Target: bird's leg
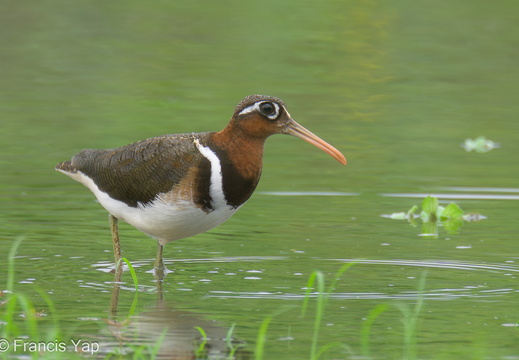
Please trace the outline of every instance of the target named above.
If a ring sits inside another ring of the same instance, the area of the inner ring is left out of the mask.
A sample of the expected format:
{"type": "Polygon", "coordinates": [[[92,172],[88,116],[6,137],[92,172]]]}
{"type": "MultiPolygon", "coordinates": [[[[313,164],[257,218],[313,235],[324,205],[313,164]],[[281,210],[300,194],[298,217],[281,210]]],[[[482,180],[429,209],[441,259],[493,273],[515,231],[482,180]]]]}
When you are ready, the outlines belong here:
{"type": "Polygon", "coordinates": [[[119,295],[120,291],[120,287],[122,276],[122,264],[119,264],[119,266],[116,264],[114,279],[114,286],[112,292],[111,302],[110,309],[111,320],[115,322],[117,322],[117,315],[119,295]]]}
{"type": "Polygon", "coordinates": [[[116,268],[117,269],[122,265],[120,261],[121,257],[121,249],[119,236],[118,231],[118,219],[114,216],[111,214],[109,214],[109,219],[111,231],[112,239],[113,243],[114,257],[116,268]]]}
{"type": "Polygon", "coordinates": [[[161,284],[165,277],[171,271],[165,267],[163,260],[163,251],[164,245],[158,243],[157,252],[153,271],[155,280],[157,281],[157,289],[159,293],[159,299],[162,299],[162,284],[161,284]]]}
{"type": "Polygon", "coordinates": [[[157,299],[158,303],[162,302],[164,298],[163,295],[163,281],[165,277],[167,270],[163,262],[163,246],[159,242],[157,250],[157,254],[153,271],[157,289],[157,299]]]}
{"type": "Polygon", "coordinates": [[[159,243],[158,242],[157,253],[154,268],[155,271],[163,271],[165,268],[163,261],[163,245],[162,245],[159,243]]]}

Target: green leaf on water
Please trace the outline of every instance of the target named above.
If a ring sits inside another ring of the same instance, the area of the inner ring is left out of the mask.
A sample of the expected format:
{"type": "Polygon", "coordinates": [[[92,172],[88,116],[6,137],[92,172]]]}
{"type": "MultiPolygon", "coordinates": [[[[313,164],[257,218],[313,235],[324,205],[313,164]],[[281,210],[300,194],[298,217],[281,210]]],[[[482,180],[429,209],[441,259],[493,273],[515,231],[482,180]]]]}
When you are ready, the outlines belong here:
{"type": "Polygon", "coordinates": [[[436,238],[438,235],[438,222],[424,221],[422,224],[422,231],[420,235],[421,236],[431,238],[436,238]]]}
{"type": "Polygon", "coordinates": [[[410,208],[407,212],[401,212],[393,213],[389,215],[385,216],[391,219],[402,220],[406,220],[413,221],[415,217],[415,211],[418,210],[418,206],[414,205],[414,206],[410,208]]]}
{"type": "Polygon", "coordinates": [[[446,208],[442,206],[438,206],[436,214],[437,219],[438,219],[442,216],[441,215],[445,209],[446,208]]]}
{"type": "Polygon", "coordinates": [[[428,196],[423,200],[422,205],[422,211],[420,215],[420,216],[424,222],[430,221],[434,223],[437,219],[438,205],[438,199],[434,197],[428,196]]]}
{"type": "Polygon", "coordinates": [[[473,151],[473,150],[479,153],[484,153],[500,147],[500,144],[488,139],[484,136],[480,136],[473,140],[467,138],[461,146],[468,152],[473,151]]]}
{"type": "Polygon", "coordinates": [[[448,220],[446,219],[454,220],[463,219],[463,214],[464,216],[463,210],[455,203],[451,203],[441,212],[440,217],[441,220],[448,220]]]}
{"type": "Polygon", "coordinates": [[[408,219],[410,219],[414,218],[415,214],[413,213],[418,210],[418,206],[417,205],[413,205],[413,207],[411,207],[408,211],[406,215],[408,219]]]}
{"type": "Polygon", "coordinates": [[[407,219],[407,214],[403,212],[397,212],[399,213],[394,213],[388,216],[390,217],[388,218],[400,220],[404,220],[407,219]]]}
{"type": "Polygon", "coordinates": [[[401,220],[407,219],[411,226],[416,226],[415,222],[415,218],[418,217],[422,220],[422,231],[420,236],[437,238],[438,234],[438,226],[442,226],[450,233],[457,233],[465,221],[478,221],[487,217],[477,214],[464,214],[463,210],[455,203],[450,203],[447,207],[440,206],[437,198],[428,195],[422,202],[422,209],[419,215],[415,215],[415,211],[419,210],[418,206],[414,206],[406,213],[402,212],[394,213],[390,215],[384,215],[384,217],[401,220]]]}
{"type": "Polygon", "coordinates": [[[422,210],[428,213],[436,213],[436,211],[438,208],[438,199],[432,196],[427,196],[422,202],[422,210]]]}
{"type": "Polygon", "coordinates": [[[428,196],[423,200],[422,205],[422,210],[427,213],[431,214],[432,213],[436,213],[438,206],[438,199],[434,197],[430,196],[428,196]]]}
{"type": "Polygon", "coordinates": [[[458,233],[459,229],[462,227],[463,223],[463,218],[454,218],[446,220],[442,223],[444,227],[448,233],[453,234],[458,233]]]}

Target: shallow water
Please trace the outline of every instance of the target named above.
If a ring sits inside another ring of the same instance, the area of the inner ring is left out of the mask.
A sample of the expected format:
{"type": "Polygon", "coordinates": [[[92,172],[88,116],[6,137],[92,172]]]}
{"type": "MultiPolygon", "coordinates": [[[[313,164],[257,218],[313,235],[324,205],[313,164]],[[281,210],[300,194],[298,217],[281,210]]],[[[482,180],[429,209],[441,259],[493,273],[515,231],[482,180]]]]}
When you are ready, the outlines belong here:
{"type": "MultiPolygon", "coordinates": [[[[152,273],[155,242],[124,223],[120,228],[124,256],[132,262],[140,282],[134,321],[125,330],[143,343],[160,337],[164,321],[171,326],[164,343],[173,345],[189,358],[193,353],[193,328],[198,325],[212,334],[212,359],[227,351],[222,340],[233,323],[236,344],[246,343],[237,358],[251,358],[263,319],[283,309],[269,324],[264,358],[309,359],[317,294],[313,291],[307,316],[299,316],[309,276],[315,269],[325,273],[327,286],[344,263],[356,263],[340,278],[328,301],[320,331],[320,346],[340,341],[351,349],[331,348],[321,358],[344,359],[367,355],[361,344],[362,327],[378,304],[389,306],[372,324],[369,353],[373,359],[417,358],[422,359],[519,359],[519,302],[518,177],[519,91],[517,5],[514,1],[430,2],[395,1],[247,3],[189,3],[94,2],[79,4],[57,1],[30,4],[8,1],[0,17],[0,43],[2,47],[0,74],[0,204],[0,268],[6,273],[8,252],[17,236],[24,239],[15,259],[15,290],[29,295],[36,309],[48,314],[39,321],[42,327],[52,327],[52,311],[37,291],[46,292],[58,310],[60,327],[66,336],[101,340],[101,356],[117,347],[111,315],[114,292],[113,260],[107,215],[87,190],[52,169],[83,148],[107,148],[166,133],[218,130],[224,126],[239,100],[250,93],[267,93],[284,99],[293,118],[345,153],[349,163],[346,167],[299,139],[277,136],[267,140],[262,181],[250,201],[228,222],[205,234],[166,245],[164,262],[171,271],[158,292],[152,273]],[[437,237],[422,236],[421,225],[382,217],[418,205],[430,193],[438,197],[442,206],[454,201],[466,212],[484,215],[485,220],[465,223],[455,234],[439,226],[437,237]],[[405,346],[402,305],[410,309],[424,299],[413,350],[405,346]],[[501,145],[488,153],[466,152],[460,145],[467,139],[483,135],[501,145]],[[420,292],[418,283],[425,275],[425,289],[420,292]]],[[[118,320],[123,321],[130,312],[136,291],[129,273],[124,272],[118,296],[118,320]]]]}

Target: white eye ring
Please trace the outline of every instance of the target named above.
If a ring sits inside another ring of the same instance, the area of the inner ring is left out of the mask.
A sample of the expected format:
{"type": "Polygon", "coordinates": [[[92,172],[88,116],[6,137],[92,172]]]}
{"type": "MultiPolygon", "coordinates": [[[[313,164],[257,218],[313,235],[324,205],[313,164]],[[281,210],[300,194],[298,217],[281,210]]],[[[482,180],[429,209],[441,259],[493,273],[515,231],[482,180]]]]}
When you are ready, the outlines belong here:
{"type": "Polygon", "coordinates": [[[275,102],[269,101],[259,101],[243,109],[238,115],[242,115],[250,113],[256,111],[260,113],[268,118],[272,120],[276,120],[279,117],[280,113],[280,109],[279,105],[275,102]],[[261,112],[260,108],[261,107],[259,106],[264,103],[269,103],[273,105],[275,109],[275,110],[271,115],[267,115],[261,112]]]}

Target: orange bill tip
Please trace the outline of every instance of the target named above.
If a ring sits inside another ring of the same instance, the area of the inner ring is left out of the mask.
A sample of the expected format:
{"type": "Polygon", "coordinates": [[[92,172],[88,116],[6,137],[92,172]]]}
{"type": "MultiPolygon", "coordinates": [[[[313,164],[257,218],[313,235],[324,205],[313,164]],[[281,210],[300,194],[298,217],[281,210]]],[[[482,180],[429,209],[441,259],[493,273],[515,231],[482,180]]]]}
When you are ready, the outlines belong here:
{"type": "Polygon", "coordinates": [[[296,122],[292,120],[287,126],[286,134],[294,136],[302,139],[322,150],[327,153],[341,163],[341,164],[346,165],[347,161],[343,154],[338,150],[334,147],[317,136],[296,122]]]}

